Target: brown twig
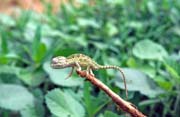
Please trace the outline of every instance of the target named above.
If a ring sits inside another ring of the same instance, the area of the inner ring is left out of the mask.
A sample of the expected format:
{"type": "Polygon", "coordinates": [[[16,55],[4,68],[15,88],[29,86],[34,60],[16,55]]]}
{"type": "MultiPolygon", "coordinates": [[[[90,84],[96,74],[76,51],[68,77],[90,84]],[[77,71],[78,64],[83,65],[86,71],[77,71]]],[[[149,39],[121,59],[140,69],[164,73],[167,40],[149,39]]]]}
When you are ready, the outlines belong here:
{"type": "Polygon", "coordinates": [[[93,76],[89,74],[86,73],[86,71],[81,71],[77,70],[76,72],[83,78],[85,78],[93,84],[104,91],[107,95],[109,95],[112,99],[119,107],[120,108],[124,111],[128,113],[133,117],[147,117],[136,108],[135,109],[135,105],[134,107],[132,103],[131,105],[131,103],[124,100],[118,95],[115,93],[99,80],[93,76]]]}

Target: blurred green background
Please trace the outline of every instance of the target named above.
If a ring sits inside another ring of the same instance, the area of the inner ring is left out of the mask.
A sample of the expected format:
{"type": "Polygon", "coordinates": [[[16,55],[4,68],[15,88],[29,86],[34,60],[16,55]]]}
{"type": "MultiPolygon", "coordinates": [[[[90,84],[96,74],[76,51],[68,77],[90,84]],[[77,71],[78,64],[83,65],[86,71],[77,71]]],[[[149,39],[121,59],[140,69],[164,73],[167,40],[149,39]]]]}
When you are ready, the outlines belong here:
{"type": "MultiPolygon", "coordinates": [[[[100,64],[105,65],[116,65],[121,67],[125,73],[129,95],[128,101],[136,105],[139,110],[150,117],[178,117],[180,114],[180,0],[114,0],[94,1],[90,4],[88,0],[79,0],[79,5],[75,5],[70,1],[65,4],[61,4],[58,13],[52,13],[52,5],[44,3],[45,8],[45,12],[40,14],[33,11],[26,11],[20,10],[18,15],[10,15],[0,14],[0,117],[82,117],[116,117],[125,116],[125,113],[118,109],[112,100],[102,91],[88,82],[79,77],[75,72],[71,78],[67,80],[64,78],[69,74],[70,68],[65,69],[55,70],[50,67],[51,58],[55,56],[67,56],[76,53],[82,53],[87,55],[100,64]]],[[[126,100],[124,86],[119,72],[115,70],[99,70],[94,72],[97,78],[98,78],[124,99],[126,100]]]]}

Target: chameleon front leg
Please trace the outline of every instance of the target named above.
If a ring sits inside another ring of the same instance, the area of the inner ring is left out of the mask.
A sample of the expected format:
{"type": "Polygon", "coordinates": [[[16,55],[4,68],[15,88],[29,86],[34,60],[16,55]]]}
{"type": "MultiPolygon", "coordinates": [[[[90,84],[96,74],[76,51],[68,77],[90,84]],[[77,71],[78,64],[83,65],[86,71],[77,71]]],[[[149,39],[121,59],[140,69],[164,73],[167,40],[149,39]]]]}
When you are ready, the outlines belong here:
{"type": "Polygon", "coordinates": [[[67,77],[64,79],[67,79],[72,76],[73,70],[74,72],[74,67],[72,67],[71,71],[67,77]]]}
{"type": "Polygon", "coordinates": [[[81,71],[81,67],[78,62],[76,62],[74,63],[77,68],[78,71],[81,71]]]}
{"type": "MultiPolygon", "coordinates": [[[[86,72],[87,76],[89,74],[93,76],[94,76],[94,75],[91,68],[89,67],[91,66],[87,66],[86,72]]],[[[77,67],[77,70],[81,71],[81,67],[78,62],[75,62],[75,66],[77,67]]]]}
{"type": "MultiPolygon", "coordinates": [[[[74,63],[77,68],[77,70],[81,71],[81,67],[78,62],[76,62],[74,63]]],[[[74,66],[73,66],[70,73],[69,74],[66,78],[67,79],[72,76],[72,74],[74,70],[74,66]]]]}

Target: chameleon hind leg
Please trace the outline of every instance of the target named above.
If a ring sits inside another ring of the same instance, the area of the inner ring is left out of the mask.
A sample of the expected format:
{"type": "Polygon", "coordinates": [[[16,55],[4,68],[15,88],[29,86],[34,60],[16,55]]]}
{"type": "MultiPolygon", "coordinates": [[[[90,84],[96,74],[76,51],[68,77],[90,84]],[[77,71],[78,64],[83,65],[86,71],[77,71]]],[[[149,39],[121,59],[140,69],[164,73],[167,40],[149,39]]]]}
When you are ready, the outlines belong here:
{"type": "Polygon", "coordinates": [[[90,75],[94,76],[94,74],[91,68],[89,71],[90,75]]]}
{"type": "Polygon", "coordinates": [[[86,70],[87,76],[89,74],[93,76],[94,76],[94,74],[90,66],[88,66],[86,70]]]}
{"type": "Polygon", "coordinates": [[[73,70],[74,72],[74,68],[73,66],[70,72],[66,78],[64,79],[67,79],[72,76],[73,70]]]}

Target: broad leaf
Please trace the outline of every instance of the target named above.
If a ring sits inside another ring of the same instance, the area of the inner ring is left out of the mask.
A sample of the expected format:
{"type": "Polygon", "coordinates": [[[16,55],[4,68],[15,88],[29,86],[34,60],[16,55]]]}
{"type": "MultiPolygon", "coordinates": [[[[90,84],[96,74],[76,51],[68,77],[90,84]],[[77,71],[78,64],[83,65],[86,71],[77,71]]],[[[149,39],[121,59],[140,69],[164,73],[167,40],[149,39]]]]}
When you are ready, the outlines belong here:
{"type": "Polygon", "coordinates": [[[25,88],[21,86],[17,85],[7,84],[0,84],[0,107],[7,109],[14,110],[20,110],[26,107],[26,106],[33,105],[34,98],[32,94],[25,88]]]}
{"type": "Polygon", "coordinates": [[[104,116],[105,117],[119,117],[119,115],[117,115],[117,114],[110,111],[105,111],[104,116]]]}
{"type": "Polygon", "coordinates": [[[63,92],[59,89],[55,89],[51,91],[46,95],[45,99],[46,97],[46,103],[52,114],[53,114],[59,117],[66,117],[70,116],[75,117],[84,117],[85,115],[85,111],[82,105],[70,95],[68,93],[64,92],[63,92]]]}
{"type": "Polygon", "coordinates": [[[21,81],[17,78],[17,74],[19,74],[20,69],[18,67],[5,65],[1,65],[0,68],[0,83],[4,84],[2,83],[4,83],[19,84],[20,82],[21,81]]]}
{"type": "Polygon", "coordinates": [[[0,73],[14,74],[19,74],[20,70],[18,67],[5,65],[1,65],[0,68],[0,73]]]}
{"type": "Polygon", "coordinates": [[[28,106],[20,111],[22,116],[23,117],[44,117],[44,109],[42,104],[35,104],[37,105],[28,106]]]}
{"type": "Polygon", "coordinates": [[[82,81],[83,79],[79,77],[80,78],[75,78],[73,77],[72,79],[72,75],[69,79],[66,79],[66,78],[70,72],[68,68],[64,69],[54,69],[50,67],[50,63],[45,63],[43,67],[45,71],[49,74],[51,81],[56,84],[62,86],[70,87],[74,86],[78,86],[82,84],[83,84],[82,81]]]}
{"type": "Polygon", "coordinates": [[[20,80],[19,80],[15,74],[14,74],[0,73],[0,84],[4,84],[7,83],[10,84],[8,83],[13,84],[21,84],[20,80]]]}
{"type": "Polygon", "coordinates": [[[143,72],[150,77],[153,78],[156,76],[156,69],[153,67],[149,65],[142,65],[138,67],[139,70],[143,72]]]}
{"type": "Polygon", "coordinates": [[[163,47],[163,46],[160,45],[150,40],[146,40],[148,39],[144,40],[143,40],[139,42],[134,46],[133,50],[133,54],[137,57],[141,59],[148,59],[159,60],[163,60],[164,57],[168,57],[166,56],[168,55],[166,51],[163,47]]]}
{"type": "MultiPolygon", "coordinates": [[[[143,73],[137,70],[133,69],[125,68],[124,70],[123,68],[124,75],[125,73],[127,87],[128,91],[138,91],[143,94],[149,97],[154,97],[159,94],[164,92],[158,88],[153,81],[153,80],[148,77],[143,73]]],[[[124,84],[121,79],[120,73],[117,73],[117,81],[115,83],[117,86],[124,89],[124,84]]]]}
{"type": "Polygon", "coordinates": [[[44,72],[36,70],[35,72],[30,72],[32,71],[25,69],[27,70],[21,70],[21,71],[18,76],[19,78],[20,79],[25,83],[31,86],[37,86],[41,84],[45,79],[45,75],[44,72]]]}

